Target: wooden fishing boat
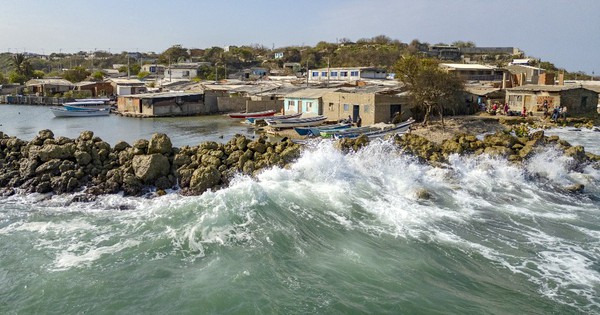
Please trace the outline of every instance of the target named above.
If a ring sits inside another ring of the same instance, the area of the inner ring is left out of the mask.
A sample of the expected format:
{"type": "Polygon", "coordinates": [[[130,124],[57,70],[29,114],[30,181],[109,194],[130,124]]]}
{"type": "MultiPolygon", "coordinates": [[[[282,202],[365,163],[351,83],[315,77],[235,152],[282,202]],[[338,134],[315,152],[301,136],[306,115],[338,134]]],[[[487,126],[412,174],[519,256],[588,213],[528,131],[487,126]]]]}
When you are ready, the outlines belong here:
{"type": "Polygon", "coordinates": [[[282,120],[277,120],[265,119],[265,121],[270,127],[277,128],[292,128],[296,127],[315,126],[319,125],[326,121],[327,117],[321,115],[317,116],[302,118],[294,118],[282,120]]]}
{"type": "Polygon", "coordinates": [[[323,131],[336,130],[340,130],[349,128],[353,125],[350,123],[338,123],[340,124],[311,127],[295,127],[294,129],[299,135],[304,136],[320,136],[320,132],[323,131]]]}
{"type": "Polygon", "coordinates": [[[63,107],[51,107],[50,109],[56,117],[81,117],[104,116],[108,116],[110,113],[110,108],[91,108],[87,109],[85,108],[71,109],[63,107]]]}
{"type": "Polygon", "coordinates": [[[236,113],[232,113],[228,114],[230,118],[241,118],[243,119],[261,117],[266,117],[275,115],[276,111],[272,110],[266,110],[268,111],[255,112],[245,113],[247,112],[236,113]]]}
{"type": "MultiPolygon", "coordinates": [[[[302,113],[297,113],[295,114],[284,115],[268,116],[268,118],[268,119],[273,120],[283,120],[288,119],[301,117],[302,113]]],[[[258,120],[262,120],[267,119],[267,118],[259,117],[248,117],[246,120],[248,123],[253,124],[258,120]]]]}
{"type": "Polygon", "coordinates": [[[389,135],[401,134],[407,132],[411,125],[416,121],[411,118],[404,122],[397,124],[390,128],[386,128],[382,129],[359,133],[345,133],[335,134],[332,136],[336,139],[345,138],[355,138],[359,137],[363,135],[368,137],[369,139],[380,138],[389,135]]]}

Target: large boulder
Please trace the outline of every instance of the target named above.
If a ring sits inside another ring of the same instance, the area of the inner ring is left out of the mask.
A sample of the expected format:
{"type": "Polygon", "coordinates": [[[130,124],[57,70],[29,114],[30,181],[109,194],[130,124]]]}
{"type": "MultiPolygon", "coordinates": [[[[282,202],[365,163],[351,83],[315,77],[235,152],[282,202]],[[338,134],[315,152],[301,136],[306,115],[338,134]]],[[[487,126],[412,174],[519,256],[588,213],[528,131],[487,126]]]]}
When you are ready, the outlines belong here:
{"type": "Polygon", "coordinates": [[[168,158],[161,154],[156,153],[149,155],[138,155],[134,156],[132,164],[135,176],[147,184],[151,184],[158,178],[162,176],[167,176],[170,171],[170,164],[168,158]]]}
{"type": "Polygon", "coordinates": [[[67,159],[73,157],[75,150],[76,146],[72,144],[60,145],[52,144],[50,145],[45,145],[39,148],[36,153],[40,160],[44,162],[54,159],[67,159]]]}
{"type": "Polygon", "coordinates": [[[190,182],[190,186],[196,193],[201,193],[219,184],[221,180],[221,175],[216,167],[210,166],[208,167],[202,167],[195,170],[192,175],[190,182]]]}
{"type": "Polygon", "coordinates": [[[88,141],[93,139],[94,133],[91,131],[82,131],[78,139],[82,141],[88,141]]]}
{"type": "Polygon", "coordinates": [[[170,138],[166,134],[162,133],[155,133],[149,142],[148,147],[148,154],[152,154],[156,153],[169,155],[172,149],[172,144],[170,138]]]}

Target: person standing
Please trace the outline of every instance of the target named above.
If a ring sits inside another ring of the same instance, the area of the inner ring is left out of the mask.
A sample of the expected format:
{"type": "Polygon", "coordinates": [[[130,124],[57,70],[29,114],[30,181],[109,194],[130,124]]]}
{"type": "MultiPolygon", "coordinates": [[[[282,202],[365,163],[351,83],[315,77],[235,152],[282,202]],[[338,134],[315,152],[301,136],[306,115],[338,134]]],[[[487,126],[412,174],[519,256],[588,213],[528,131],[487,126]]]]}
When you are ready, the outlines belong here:
{"type": "Polygon", "coordinates": [[[567,106],[562,106],[561,109],[560,113],[564,121],[566,121],[567,111],[567,106]]]}
{"type": "Polygon", "coordinates": [[[356,125],[357,127],[361,127],[362,123],[362,119],[359,114],[357,117],[356,125]]]}
{"type": "Polygon", "coordinates": [[[505,102],[504,107],[504,114],[507,115],[508,115],[509,110],[509,106],[507,102],[505,102]]]}

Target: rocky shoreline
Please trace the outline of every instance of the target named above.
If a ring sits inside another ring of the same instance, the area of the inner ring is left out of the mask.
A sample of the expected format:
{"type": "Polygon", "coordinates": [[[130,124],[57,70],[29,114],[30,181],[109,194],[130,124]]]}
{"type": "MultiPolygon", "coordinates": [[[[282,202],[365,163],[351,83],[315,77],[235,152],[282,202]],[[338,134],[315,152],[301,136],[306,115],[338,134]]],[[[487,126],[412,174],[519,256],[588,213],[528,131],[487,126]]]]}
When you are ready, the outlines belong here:
{"type": "MultiPolygon", "coordinates": [[[[277,142],[269,142],[263,137],[252,140],[238,134],[227,143],[207,142],[195,146],[173,147],[168,135],[155,133],[150,140],[138,140],[132,145],[122,141],[112,146],[89,131],[82,132],[78,138],[55,137],[51,130],[43,130],[29,142],[0,133],[0,195],[10,195],[17,192],[46,194],[79,193],[75,198],[79,201],[92,200],[96,195],[120,193],[133,196],[148,195],[163,195],[167,189],[177,189],[181,195],[194,195],[227,186],[232,178],[239,173],[254,176],[263,169],[275,166],[286,167],[300,156],[303,146],[288,139],[277,142]]],[[[462,154],[500,156],[515,164],[525,161],[544,146],[554,146],[575,161],[573,169],[592,163],[600,169],[600,156],[586,152],[582,146],[573,146],[555,136],[547,137],[542,130],[531,133],[525,124],[511,126],[486,136],[481,140],[472,134],[458,133],[440,142],[432,141],[417,133],[409,133],[392,139],[399,149],[418,158],[422,162],[443,167],[451,154],[462,154]]],[[[365,136],[355,139],[344,139],[335,143],[341,151],[357,150],[370,142],[365,136]]],[[[565,188],[571,191],[583,191],[583,184],[565,188]]]]}

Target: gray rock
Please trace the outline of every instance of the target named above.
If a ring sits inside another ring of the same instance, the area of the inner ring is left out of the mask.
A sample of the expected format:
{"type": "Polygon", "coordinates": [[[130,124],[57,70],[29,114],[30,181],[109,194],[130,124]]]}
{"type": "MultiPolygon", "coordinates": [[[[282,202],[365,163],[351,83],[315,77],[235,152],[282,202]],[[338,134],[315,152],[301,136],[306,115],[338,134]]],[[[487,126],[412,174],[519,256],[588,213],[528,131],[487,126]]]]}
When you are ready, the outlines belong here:
{"type": "Polygon", "coordinates": [[[166,134],[162,133],[155,133],[149,142],[148,147],[148,154],[152,154],[156,153],[169,155],[172,149],[172,144],[170,138],[166,134]]]}
{"type": "Polygon", "coordinates": [[[151,183],[159,177],[168,175],[170,171],[170,164],[167,157],[161,154],[157,154],[147,155],[136,155],[133,159],[132,166],[136,177],[142,180],[144,183],[149,184],[151,183]]]}

